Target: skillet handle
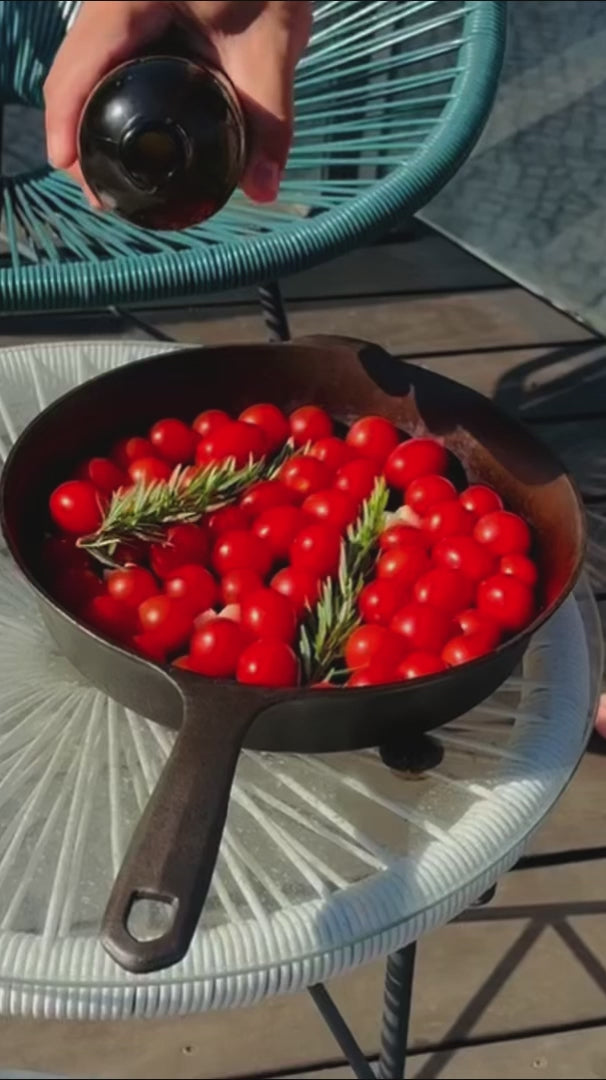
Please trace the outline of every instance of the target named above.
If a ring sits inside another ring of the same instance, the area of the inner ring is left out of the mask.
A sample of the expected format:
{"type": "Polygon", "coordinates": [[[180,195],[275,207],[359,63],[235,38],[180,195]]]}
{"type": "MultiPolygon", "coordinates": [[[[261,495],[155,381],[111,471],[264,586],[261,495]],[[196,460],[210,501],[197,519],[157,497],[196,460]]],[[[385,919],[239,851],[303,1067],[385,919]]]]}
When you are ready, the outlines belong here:
{"type": "Polygon", "coordinates": [[[119,965],[135,974],[156,971],[176,963],[186,955],[209,889],[225,823],[232,781],[243,740],[259,707],[259,700],[248,695],[247,688],[212,685],[201,700],[198,675],[178,679],[184,704],[183,723],[167,763],[143,813],[111,891],[102,924],[101,938],[104,948],[119,965]],[[136,924],[142,909],[159,923],[156,935],[147,922],[143,934],[136,924]],[[156,903],[140,905],[141,900],[156,903]]]}

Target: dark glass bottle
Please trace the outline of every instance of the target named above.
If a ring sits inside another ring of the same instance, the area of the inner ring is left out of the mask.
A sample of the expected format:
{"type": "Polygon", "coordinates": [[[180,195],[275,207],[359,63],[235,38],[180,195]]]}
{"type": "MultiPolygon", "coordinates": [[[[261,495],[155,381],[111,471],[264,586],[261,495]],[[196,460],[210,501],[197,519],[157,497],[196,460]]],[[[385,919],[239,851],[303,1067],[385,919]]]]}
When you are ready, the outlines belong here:
{"type": "Polygon", "coordinates": [[[181,229],[209,218],[226,203],[242,176],[246,155],[244,117],[238,98],[227,77],[198,59],[154,54],[125,63],[106,75],[93,91],[83,111],[78,132],[79,158],[84,178],[105,209],[112,210],[135,224],[151,229],[181,229]]]}

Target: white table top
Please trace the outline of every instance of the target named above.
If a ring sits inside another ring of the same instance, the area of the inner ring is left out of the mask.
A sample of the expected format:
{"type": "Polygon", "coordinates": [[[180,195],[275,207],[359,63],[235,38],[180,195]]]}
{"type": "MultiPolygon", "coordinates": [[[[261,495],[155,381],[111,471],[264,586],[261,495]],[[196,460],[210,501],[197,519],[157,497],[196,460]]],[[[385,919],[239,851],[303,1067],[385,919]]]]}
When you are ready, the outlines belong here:
{"type": "MultiPolygon", "coordinates": [[[[188,956],[168,972],[137,977],[125,973],[107,957],[96,938],[103,908],[129,837],[167,756],[172,736],[90,688],[60,655],[41,624],[33,597],[5,553],[0,558],[0,1013],[54,1017],[104,1018],[177,1014],[252,1003],[270,995],[301,988],[387,953],[456,916],[517,859],[529,837],[558,798],[580,758],[589,733],[602,670],[601,633],[591,595],[585,582],[532,641],[521,670],[487,703],[432,736],[443,755],[439,764],[417,777],[388,770],[374,751],[313,757],[243,753],[236,776],[226,829],[211,892],[188,956]]],[[[0,453],[4,457],[23,424],[61,392],[95,373],[166,348],[150,342],[88,342],[29,346],[0,350],[0,453]]]]}

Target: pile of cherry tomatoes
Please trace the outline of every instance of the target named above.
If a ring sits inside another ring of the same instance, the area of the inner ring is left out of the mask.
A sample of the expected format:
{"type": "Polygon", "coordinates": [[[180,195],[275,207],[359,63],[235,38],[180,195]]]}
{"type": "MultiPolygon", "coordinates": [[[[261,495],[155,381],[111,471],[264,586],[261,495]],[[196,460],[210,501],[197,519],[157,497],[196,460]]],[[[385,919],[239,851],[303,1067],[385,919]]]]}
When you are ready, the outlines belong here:
{"type": "Polygon", "coordinates": [[[205,676],[273,687],[297,686],[300,675],[296,645],[300,624],[320,596],[322,582],[337,573],[342,542],[381,474],[391,490],[388,523],[379,540],[374,575],[358,596],[360,622],[345,643],[341,675],[330,686],[362,687],[427,676],[488,654],[506,637],[523,629],[536,614],[538,577],[530,529],[521,517],[504,509],[500,495],[485,485],[472,485],[459,492],[451,480],[453,459],[439,442],[426,438],[405,438],[388,420],[373,415],[357,420],[341,438],[330,416],[318,406],[302,406],[288,416],[271,403],[248,407],[236,421],[218,408],[204,411],[189,425],[175,418],[160,419],[146,435],[120,439],[107,457],[88,460],[50,495],[49,508],[54,531],[44,539],[43,564],[49,588],[59,601],[98,631],[156,661],[172,663],[205,676]],[[200,521],[170,525],[161,543],[126,542],[114,554],[121,568],[101,571],[76,541],[98,529],[111,494],[130,485],[168,479],[177,465],[185,466],[184,482],[195,470],[231,458],[239,465],[278,453],[289,439],[303,451],[285,459],[276,477],[253,484],[235,501],[206,514],[200,521]]]}

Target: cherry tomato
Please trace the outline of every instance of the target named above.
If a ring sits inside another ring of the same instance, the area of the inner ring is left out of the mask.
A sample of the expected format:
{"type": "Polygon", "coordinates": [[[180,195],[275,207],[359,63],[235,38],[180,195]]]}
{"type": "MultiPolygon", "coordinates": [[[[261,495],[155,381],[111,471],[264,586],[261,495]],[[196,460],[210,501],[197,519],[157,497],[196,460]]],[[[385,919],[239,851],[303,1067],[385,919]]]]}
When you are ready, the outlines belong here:
{"type": "Polygon", "coordinates": [[[381,550],[386,551],[393,547],[398,547],[415,546],[427,551],[429,547],[427,536],[420,528],[416,528],[402,524],[397,523],[390,526],[383,532],[379,538],[379,546],[381,550]]]}
{"type": "Polygon", "coordinates": [[[237,666],[236,677],[239,683],[259,686],[276,687],[295,687],[298,682],[298,663],[294,652],[285,642],[273,639],[256,641],[247,647],[240,655],[237,666]]]}
{"type": "Polygon", "coordinates": [[[291,435],[296,446],[302,446],[309,442],[315,442],[320,439],[330,437],[333,433],[333,423],[331,418],[325,410],[313,405],[301,407],[290,414],[289,420],[291,435]]]}
{"type": "Polygon", "coordinates": [[[240,499],[239,505],[249,519],[253,519],[264,511],[274,507],[291,504],[296,501],[296,495],[278,480],[266,480],[252,485],[244,493],[240,499]]]}
{"type": "Polygon", "coordinates": [[[297,499],[301,501],[314,492],[324,489],[330,486],[332,479],[331,473],[327,466],[316,458],[306,455],[297,455],[284,463],[279,473],[279,479],[284,485],[297,499]]]}
{"type": "Polygon", "coordinates": [[[269,403],[264,403],[251,406],[243,411],[238,420],[255,425],[262,429],[266,437],[267,449],[270,452],[278,450],[287,440],[290,436],[290,426],[286,416],[276,405],[269,403]]]}
{"type": "Polygon", "coordinates": [[[246,568],[241,568],[228,572],[221,580],[221,593],[224,604],[240,604],[245,596],[263,587],[263,581],[260,575],[256,571],[246,568]]]}
{"type": "Polygon", "coordinates": [[[401,594],[390,579],[372,581],[363,588],[358,599],[358,610],[363,621],[368,624],[375,623],[388,626],[392,618],[401,605],[401,594]]]}
{"type": "Polygon", "coordinates": [[[106,582],[107,590],[110,596],[132,608],[137,608],[145,600],[159,592],[155,578],[149,571],[137,566],[112,571],[107,577],[106,582]]]}
{"type": "Polygon", "coordinates": [[[320,593],[320,580],[314,572],[289,566],[278,571],[271,580],[270,587],[289,599],[295,611],[297,617],[303,616],[308,608],[316,602],[320,593]]]}
{"type": "Polygon", "coordinates": [[[184,523],[172,526],[168,529],[164,543],[151,545],[150,556],[151,569],[157,577],[164,579],[174,570],[186,564],[197,563],[202,564],[207,561],[209,553],[209,538],[204,528],[194,523],[184,523]]]}
{"type": "Polygon", "coordinates": [[[247,464],[250,459],[256,460],[262,457],[267,451],[267,441],[263,430],[255,425],[239,421],[230,421],[221,426],[199,442],[196,449],[196,463],[203,465],[220,462],[233,459],[237,468],[241,468],[247,464]]]}
{"type": "Polygon", "coordinates": [[[418,478],[433,474],[442,474],[447,470],[448,462],[448,455],[444,447],[433,439],[425,438],[413,438],[401,443],[392,451],[385,464],[385,478],[390,486],[403,491],[408,487],[410,483],[418,478]]]}
{"type": "Polygon", "coordinates": [[[321,461],[330,469],[335,472],[343,465],[353,460],[356,456],[355,452],[341,439],[336,436],[330,436],[318,440],[313,444],[309,452],[311,456],[315,457],[321,461]]]}
{"type": "Polygon", "coordinates": [[[264,577],[270,570],[273,560],[272,551],[268,544],[251,531],[236,529],[222,534],[216,542],[212,554],[213,567],[220,577],[235,569],[252,569],[264,577]]]}
{"type": "Polygon", "coordinates": [[[332,524],[342,532],[357,518],[358,506],[356,500],[345,492],[337,489],[329,489],[316,492],[307,497],[302,506],[303,511],[312,518],[332,524]]]}
{"type": "Polygon", "coordinates": [[[421,526],[424,530],[432,546],[446,537],[467,535],[472,532],[474,524],[474,517],[456,500],[450,500],[446,502],[436,504],[422,520],[421,526]]]}
{"type": "Polygon", "coordinates": [[[301,530],[292,543],[290,551],[290,559],[294,568],[308,571],[321,578],[334,574],[338,569],[341,547],[341,538],[338,530],[330,524],[319,523],[307,526],[301,530]]]}
{"type": "Polygon", "coordinates": [[[376,572],[379,579],[389,580],[400,592],[412,586],[416,580],[430,568],[429,556],[419,547],[413,546],[406,547],[392,547],[379,557],[376,567],[376,572]]]}
{"type": "Polygon", "coordinates": [[[397,672],[397,666],[392,662],[385,661],[380,657],[375,657],[370,663],[353,671],[345,685],[348,687],[361,687],[382,685],[399,682],[400,678],[397,672]]]}
{"type": "Polygon", "coordinates": [[[533,594],[530,588],[513,575],[497,574],[482,582],[478,587],[477,605],[480,612],[497,623],[506,630],[518,631],[524,628],[532,619],[535,609],[533,594]]]}
{"type": "Polygon", "coordinates": [[[407,647],[400,636],[390,629],[375,624],[360,626],[352,632],[345,646],[345,661],[347,668],[352,670],[366,666],[376,659],[380,659],[383,664],[395,668],[403,658],[407,647]]]}
{"type": "Polygon", "coordinates": [[[192,461],[198,440],[197,436],[191,428],[181,420],[173,418],[166,418],[157,422],[151,429],[149,433],[149,438],[154,450],[154,453],[173,466],[186,463],[192,461]]]}
{"type": "Polygon", "coordinates": [[[529,527],[523,519],[516,514],[506,511],[496,511],[480,518],[475,526],[474,537],[479,543],[484,544],[496,555],[525,554],[529,551],[531,544],[531,535],[529,527]]]}
{"type": "Polygon", "coordinates": [[[159,594],[144,601],[138,608],[139,622],[143,631],[153,633],[159,642],[163,643],[167,651],[174,651],[186,645],[193,628],[193,617],[190,607],[181,600],[170,596],[159,594]]]}
{"type": "Polygon", "coordinates": [[[65,570],[72,568],[80,568],[85,569],[89,567],[89,558],[84,550],[76,546],[75,540],[71,537],[48,536],[43,540],[41,559],[42,566],[46,574],[56,575],[65,570]]]}
{"type": "Polygon", "coordinates": [[[118,564],[123,567],[128,564],[141,565],[145,565],[148,561],[149,553],[149,545],[144,541],[136,539],[125,542],[119,543],[116,547],[113,553],[113,560],[118,564]]]}
{"type": "Polygon", "coordinates": [[[495,571],[495,559],[485,546],[479,544],[470,536],[451,536],[439,541],[433,549],[433,559],[438,565],[461,572],[465,577],[474,582],[479,582],[495,571]]]}
{"type": "MultiPolygon", "coordinates": [[[[163,664],[167,658],[167,649],[163,642],[157,635],[152,632],[144,632],[133,636],[130,643],[134,650],[146,658],[163,664]]],[[[175,665],[180,666],[175,662],[175,665]]]]}
{"type": "Polygon", "coordinates": [[[83,463],[77,471],[77,478],[90,482],[100,491],[109,496],[116,490],[128,483],[126,475],[114,462],[107,458],[95,457],[83,463]]]}
{"type": "Polygon", "coordinates": [[[291,644],[295,636],[297,624],[294,608],[290,600],[276,590],[269,588],[263,588],[245,596],[241,604],[241,623],[243,628],[249,632],[250,636],[256,639],[277,639],[291,644]]]}
{"type": "Polygon", "coordinates": [[[446,477],[435,474],[431,474],[412,481],[406,489],[405,498],[405,503],[413,509],[420,516],[425,516],[434,505],[456,498],[456,490],[454,486],[446,477]]]}
{"type": "Polygon", "coordinates": [[[504,574],[510,574],[517,578],[533,590],[538,582],[538,570],[536,565],[531,559],[524,555],[515,553],[503,556],[500,560],[499,567],[500,572],[504,574]]]}
{"type": "Polygon", "coordinates": [[[190,645],[189,662],[191,670],[212,678],[227,678],[235,675],[239,658],[248,643],[247,635],[239,623],[226,618],[216,617],[208,620],[193,634],[190,645]]]}
{"type": "Polygon", "coordinates": [[[130,607],[111,596],[106,594],[102,594],[92,598],[83,610],[82,618],[94,628],[104,635],[125,643],[137,629],[137,621],[136,612],[130,607]]]}
{"type": "Polygon", "coordinates": [[[219,601],[219,591],[217,585],[211,573],[202,566],[195,564],[185,564],[169,573],[164,581],[164,590],[166,595],[182,601],[189,609],[193,617],[211,608],[219,601]]]}
{"type": "Polygon", "coordinates": [[[465,635],[480,633],[487,637],[491,643],[491,648],[495,648],[498,644],[501,638],[502,633],[501,628],[496,622],[480,613],[476,608],[470,608],[457,614],[453,621],[465,635]]]}
{"type": "Polygon", "coordinates": [[[126,437],[119,440],[114,445],[111,452],[111,457],[121,471],[127,472],[130,464],[140,458],[154,457],[154,451],[152,446],[148,439],[138,436],[133,437],[126,437]]]}
{"type": "Polygon", "coordinates": [[[298,507],[288,505],[275,507],[266,510],[257,518],[252,527],[254,534],[267,544],[276,560],[284,560],[288,557],[292,541],[309,520],[306,514],[298,507]]]}
{"type": "Polygon", "coordinates": [[[63,606],[72,611],[78,613],[85,608],[89,601],[103,592],[103,584],[93,571],[84,567],[75,566],[66,568],[58,574],[52,585],[52,593],[63,606]]]}
{"type": "Polygon", "coordinates": [[[398,444],[399,436],[397,429],[391,422],[379,416],[366,416],[355,422],[348,431],[346,438],[346,442],[359,457],[374,460],[381,466],[398,444]]]}
{"type": "Polygon", "coordinates": [[[426,603],[441,610],[450,615],[454,615],[469,606],[474,598],[475,587],[473,582],[463,574],[447,567],[440,566],[433,569],[418,579],[414,588],[414,598],[420,603],[426,603]]]}
{"type": "Polygon", "coordinates": [[[414,651],[427,651],[439,654],[452,632],[452,622],[450,618],[445,612],[426,604],[415,602],[411,602],[399,610],[391,621],[390,628],[403,637],[408,649],[414,651]]]}
{"type": "Polygon", "coordinates": [[[205,520],[206,526],[208,530],[211,540],[216,540],[227,531],[248,529],[249,525],[249,518],[248,513],[244,511],[244,508],[231,504],[220,508],[212,512],[205,520]]]}
{"type": "Polygon", "coordinates": [[[199,435],[201,439],[205,439],[223,426],[231,421],[229,414],[219,409],[210,409],[202,412],[195,418],[192,426],[194,431],[199,435]]]}
{"type": "Polygon", "coordinates": [[[177,658],[172,661],[172,666],[176,667],[182,670],[190,671],[194,670],[191,667],[189,657],[188,655],[184,655],[177,658]]]}
{"type": "Polygon", "coordinates": [[[465,509],[469,511],[477,519],[489,513],[503,509],[503,502],[498,493],[488,486],[480,484],[475,485],[471,485],[460,494],[459,500],[465,509]]]}
{"type": "Polygon", "coordinates": [[[128,468],[128,474],[133,483],[137,483],[147,485],[157,481],[165,481],[169,479],[172,471],[170,466],[166,462],[159,458],[155,457],[138,458],[130,464],[128,468]]]}
{"type": "Polygon", "coordinates": [[[102,512],[98,492],[92,484],[81,480],[70,480],[58,486],[51,494],[49,503],[50,513],[55,524],[65,532],[76,535],[83,535],[94,532],[100,524],[102,517],[102,512]]]}
{"type": "Polygon", "coordinates": [[[399,678],[406,681],[419,678],[423,678],[440,672],[446,670],[446,664],[439,655],[425,651],[417,651],[409,654],[400,664],[397,669],[397,673],[399,678]]]}
{"type": "Polygon", "coordinates": [[[443,649],[441,655],[444,662],[450,667],[462,665],[486,655],[494,649],[490,635],[485,633],[480,630],[473,633],[465,634],[452,638],[443,649]]]}
{"type": "Polygon", "coordinates": [[[376,481],[378,470],[376,462],[369,459],[356,459],[344,465],[337,470],[334,483],[336,488],[348,494],[359,504],[369,496],[373,490],[376,481]]]}

